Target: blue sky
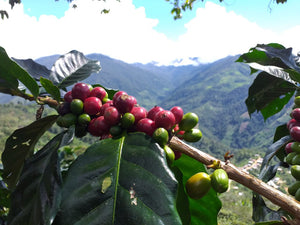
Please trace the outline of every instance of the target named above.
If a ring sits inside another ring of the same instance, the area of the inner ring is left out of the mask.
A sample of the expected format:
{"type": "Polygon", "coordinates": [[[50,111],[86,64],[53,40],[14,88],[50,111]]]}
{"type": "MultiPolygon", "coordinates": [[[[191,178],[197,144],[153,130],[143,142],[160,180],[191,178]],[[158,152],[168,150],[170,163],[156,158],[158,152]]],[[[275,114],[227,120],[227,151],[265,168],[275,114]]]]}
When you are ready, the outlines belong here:
{"type": "Polygon", "coordinates": [[[16,6],[11,12],[9,8],[8,0],[0,0],[0,8],[6,7],[10,14],[9,20],[0,21],[0,29],[4,35],[0,35],[0,43],[12,56],[20,58],[34,58],[54,54],[63,54],[71,50],[75,49],[87,54],[95,52],[104,54],[130,63],[135,62],[147,63],[153,61],[157,61],[162,64],[167,64],[179,59],[186,59],[181,62],[188,64],[191,57],[196,57],[202,62],[210,62],[229,55],[240,54],[259,43],[278,42],[299,51],[300,21],[300,0],[288,0],[288,3],[278,5],[271,0],[225,0],[221,3],[217,0],[197,1],[193,10],[184,12],[182,19],[174,21],[171,13],[172,5],[164,0],[121,0],[121,4],[114,0],[99,1],[85,0],[76,0],[70,4],[65,0],[43,0],[39,1],[33,0],[23,0],[21,5],[16,6]],[[99,13],[104,8],[109,8],[111,12],[106,15],[99,13]],[[71,8],[74,3],[78,5],[77,9],[71,8]],[[11,29],[13,25],[15,29],[11,29]]]}

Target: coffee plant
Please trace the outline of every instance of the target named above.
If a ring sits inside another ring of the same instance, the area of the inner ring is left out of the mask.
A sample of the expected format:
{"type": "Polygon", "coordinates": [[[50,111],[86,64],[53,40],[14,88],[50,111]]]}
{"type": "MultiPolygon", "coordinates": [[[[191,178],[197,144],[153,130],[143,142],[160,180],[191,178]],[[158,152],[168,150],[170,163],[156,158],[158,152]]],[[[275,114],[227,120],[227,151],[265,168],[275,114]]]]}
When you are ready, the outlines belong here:
{"type": "MultiPolygon", "coordinates": [[[[230,178],[253,190],[253,219],[260,224],[299,224],[300,219],[299,192],[298,194],[300,176],[298,151],[300,153],[299,126],[298,97],[295,98],[295,108],[291,113],[291,120],[276,129],[274,143],[265,154],[259,179],[238,170],[230,161],[230,153],[224,154],[224,160],[217,159],[189,145],[189,142],[201,141],[202,134],[198,124],[198,115],[192,112],[185,112],[178,105],[166,110],[158,105],[148,110],[131,95],[122,90],[115,90],[96,84],[88,84],[83,81],[93,73],[101,74],[100,62],[88,59],[79,51],[72,51],[60,57],[53,65],[50,74],[44,74],[37,68],[21,67],[7,55],[4,49],[0,47],[0,89],[2,93],[18,96],[42,106],[37,113],[36,120],[27,126],[17,129],[8,137],[1,157],[2,163],[0,170],[0,213],[2,224],[17,225],[45,224],[49,225],[98,224],[147,225],[166,224],[217,224],[217,216],[221,206],[218,195],[227,191],[230,178]],[[291,173],[297,181],[288,189],[292,197],[273,189],[265,183],[274,177],[279,166],[289,167],[291,163],[291,173]],[[95,137],[96,141],[71,162],[65,163],[62,153],[69,148],[62,148],[68,145],[76,138],[83,138],[88,135],[95,137]],[[55,125],[61,126],[61,132],[57,134],[38,150],[36,145],[45,132],[55,125]],[[267,207],[262,195],[282,208],[276,211],[267,207]],[[43,116],[43,106],[54,108],[57,113],[53,115],[43,116]]],[[[246,102],[250,116],[254,111],[260,111],[266,119],[283,109],[298,90],[300,70],[291,51],[278,44],[259,45],[241,56],[237,61],[249,64],[256,78],[249,89],[249,96],[246,102]]]]}

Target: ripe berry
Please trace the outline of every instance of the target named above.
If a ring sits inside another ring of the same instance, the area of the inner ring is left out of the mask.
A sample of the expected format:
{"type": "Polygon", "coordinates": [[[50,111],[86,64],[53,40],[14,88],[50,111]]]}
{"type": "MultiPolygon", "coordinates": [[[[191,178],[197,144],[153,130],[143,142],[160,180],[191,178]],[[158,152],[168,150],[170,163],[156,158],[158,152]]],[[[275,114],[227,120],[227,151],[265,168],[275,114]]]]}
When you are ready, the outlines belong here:
{"type": "Polygon", "coordinates": [[[300,128],[299,126],[295,126],[290,129],[290,134],[293,139],[298,142],[300,142],[300,128]]]}
{"type": "Polygon", "coordinates": [[[184,113],[182,108],[178,106],[173,106],[175,107],[172,107],[170,111],[174,114],[175,118],[175,123],[178,124],[182,119],[184,113]]]}
{"type": "Polygon", "coordinates": [[[286,154],[288,154],[294,151],[292,149],[291,146],[293,142],[289,142],[291,143],[286,144],[285,149],[286,154]]]}
{"type": "Polygon", "coordinates": [[[140,120],[136,125],[137,132],[138,131],[143,132],[150,136],[152,136],[154,131],[155,131],[155,122],[152,120],[148,118],[144,118],[140,120]]]}
{"type": "Polygon", "coordinates": [[[289,130],[293,127],[296,126],[300,126],[300,122],[299,122],[295,119],[294,118],[290,119],[287,123],[287,127],[289,130]]]}
{"type": "Polygon", "coordinates": [[[171,129],[175,124],[175,118],[174,114],[170,111],[166,110],[158,112],[155,116],[155,118],[154,120],[157,127],[162,127],[166,129],[167,130],[171,129]]]}
{"type": "Polygon", "coordinates": [[[119,123],[120,119],[120,114],[116,107],[113,106],[109,106],[109,107],[105,109],[104,114],[105,115],[103,115],[106,122],[111,125],[117,125],[115,124],[119,123]]]}
{"type": "Polygon", "coordinates": [[[147,117],[147,110],[143,107],[133,107],[131,111],[129,112],[134,115],[135,119],[135,123],[136,123],[140,120],[147,117]]]}
{"type": "Polygon", "coordinates": [[[64,115],[71,112],[70,106],[70,102],[62,102],[64,103],[60,104],[57,110],[60,115],[64,115]]]}
{"type": "Polygon", "coordinates": [[[292,110],[294,111],[291,112],[292,119],[293,117],[296,121],[300,122],[300,108],[296,108],[292,110]]]}
{"type": "Polygon", "coordinates": [[[175,158],[175,160],[177,160],[182,156],[182,152],[174,150],[175,158]]]}
{"type": "Polygon", "coordinates": [[[122,94],[114,100],[113,101],[114,106],[118,109],[121,114],[123,114],[131,111],[135,104],[135,98],[132,96],[126,94],[122,94]]]}
{"type": "Polygon", "coordinates": [[[84,100],[84,112],[90,115],[95,115],[99,113],[102,106],[102,104],[101,100],[97,97],[89,97],[84,100]]]}
{"type": "Polygon", "coordinates": [[[113,104],[112,100],[110,101],[109,101],[103,104],[100,110],[99,115],[102,116],[103,116],[106,109],[107,108],[111,106],[113,106],[113,104]]]}
{"type": "Polygon", "coordinates": [[[84,83],[77,83],[73,86],[72,91],[72,98],[75,99],[81,99],[83,102],[90,94],[90,86],[84,83]]]}
{"type": "Polygon", "coordinates": [[[124,91],[119,91],[115,93],[112,100],[113,100],[114,105],[116,100],[116,99],[122,95],[129,95],[124,91]]]}
{"type": "Polygon", "coordinates": [[[104,134],[108,133],[109,129],[110,129],[110,125],[105,121],[104,116],[102,116],[92,119],[90,123],[89,122],[88,131],[89,131],[91,135],[96,136],[100,136],[104,134]]]}
{"type": "Polygon", "coordinates": [[[72,95],[72,91],[68,91],[64,96],[64,101],[67,102],[71,102],[73,98],[72,95]]]}
{"type": "Polygon", "coordinates": [[[96,87],[92,89],[89,96],[91,96],[99,98],[101,100],[105,99],[103,98],[106,97],[107,93],[105,89],[101,87],[96,87]]]}
{"type": "Polygon", "coordinates": [[[149,110],[147,116],[148,118],[154,121],[155,117],[155,115],[159,112],[165,110],[161,107],[159,106],[155,106],[149,110]]]}

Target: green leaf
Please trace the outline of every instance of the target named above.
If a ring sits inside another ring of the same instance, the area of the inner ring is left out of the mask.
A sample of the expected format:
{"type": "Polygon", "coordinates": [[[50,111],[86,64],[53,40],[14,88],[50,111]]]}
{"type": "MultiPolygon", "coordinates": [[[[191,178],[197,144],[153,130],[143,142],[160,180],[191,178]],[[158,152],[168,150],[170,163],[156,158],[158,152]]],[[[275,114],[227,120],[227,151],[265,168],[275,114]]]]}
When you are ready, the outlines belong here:
{"type": "Polygon", "coordinates": [[[59,102],[61,97],[60,94],[60,90],[49,80],[45,78],[41,77],[40,76],[40,81],[41,85],[45,88],[46,92],[50,94],[53,98],[59,102]]]}
{"type": "Polygon", "coordinates": [[[87,58],[80,52],[74,50],[62,56],[56,61],[52,67],[49,79],[59,88],[63,89],[89,77],[93,73],[98,73],[101,69],[100,62],[96,60],[91,60],[87,58]]]}
{"type": "Polygon", "coordinates": [[[73,225],[87,224],[91,225],[95,224],[110,224],[151,225],[168,224],[172,225],[181,224],[181,222],[175,207],[175,197],[177,190],[177,183],[175,177],[168,167],[166,162],[164,150],[148,136],[142,133],[132,133],[118,139],[106,139],[94,144],[87,149],[85,153],[77,158],[71,166],[66,176],[65,183],[63,188],[61,209],[53,224],[73,225]]]}
{"type": "Polygon", "coordinates": [[[297,87],[297,86],[283,79],[272,76],[265,72],[259,73],[249,89],[248,97],[245,101],[250,115],[256,111],[261,111],[262,114],[265,120],[280,111],[288,102],[293,95],[297,87]]]}
{"type": "MultiPolygon", "coordinates": [[[[198,200],[195,200],[188,197],[190,215],[191,217],[191,221],[190,225],[204,225],[208,224],[213,225],[217,225],[217,216],[221,207],[221,202],[217,196],[217,193],[211,188],[209,192],[202,198],[198,200]]],[[[182,180],[178,180],[184,186],[187,180],[193,175],[199,172],[207,172],[205,166],[201,163],[194,159],[183,154],[179,159],[174,162],[174,166],[178,168],[183,174],[182,180]]],[[[186,192],[181,194],[187,196],[186,192]]],[[[180,197],[183,198],[183,196],[180,197]]]]}
{"type": "Polygon", "coordinates": [[[34,155],[26,160],[20,179],[11,197],[12,202],[8,218],[8,223],[11,225],[28,225],[39,224],[50,225],[53,221],[59,207],[61,194],[62,182],[60,171],[60,165],[57,150],[61,145],[65,132],[56,135],[51,141],[50,141],[39,151],[34,155]]]}
{"type": "Polygon", "coordinates": [[[33,96],[36,98],[39,94],[39,88],[37,82],[22,68],[19,65],[9,58],[4,48],[0,47],[0,79],[6,82],[3,83],[6,83],[10,89],[14,90],[18,90],[18,80],[24,84],[26,88],[28,88],[33,96]]]}
{"type": "Polygon", "coordinates": [[[40,77],[49,78],[50,72],[50,70],[45,66],[38,63],[31,59],[20,59],[12,58],[15,62],[25,70],[34,78],[39,81],[40,79],[40,77]]]}
{"type": "Polygon", "coordinates": [[[51,127],[56,120],[58,116],[56,115],[52,115],[33,122],[29,125],[25,127],[19,129],[13,132],[11,136],[7,139],[5,144],[5,148],[2,154],[2,161],[4,169],[2,177],[7,184],[9,189],[13,189],[18,181],[21,172],[24,164],[24,162],[27,158],[33,154],[35,145],[39,139],[44,133],[46,131],[51,127]]]}

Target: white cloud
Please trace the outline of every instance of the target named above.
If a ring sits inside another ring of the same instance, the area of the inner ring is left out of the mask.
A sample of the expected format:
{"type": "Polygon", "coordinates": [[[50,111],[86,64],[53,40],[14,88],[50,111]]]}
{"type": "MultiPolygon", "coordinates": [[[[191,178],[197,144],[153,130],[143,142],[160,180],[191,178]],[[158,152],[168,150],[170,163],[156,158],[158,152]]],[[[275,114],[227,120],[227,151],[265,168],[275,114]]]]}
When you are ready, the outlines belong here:
{"type": "Polygon", "coordinates": [[[157,61],[163,63],[168,63],[175,59],[185,58],[182,62],[189,62],[188,58],[197,57],[203,62],[210,62],[226,56],[242,53],[259,43],[279,42],[287,46],[299,46],[297,38],[300,32],[300,26],[288,30],[280,34],[264,29],[233,12],[227,12],[224,7],[209,2],[205,3],[205,8],[198,8],[196,17],[186,24],[186,33],[181,35],[177,41],[172,41],[163,34],[156,31],[155,27],[159,20],[147,18],[144,7],[135,8],[131,0],[109,1],[76,0],[70,5],[77,4],[77,9],[70,8],[62,18],[51,16],[31,17],[25,14],[22,4],[15,6],[12,11],[8,5],[8,1],[0,0],[0,8],[8,7],[10,18],[0,21],[0,46],[4,47],[10,56],[21,58],[36,58],[53,54],[63,54],[75,49],[84,53],[99,53],[128,62],[145,62],[157,61]],[[103,8],[110,9],[109,15],[100,13],[103,8]]]}

